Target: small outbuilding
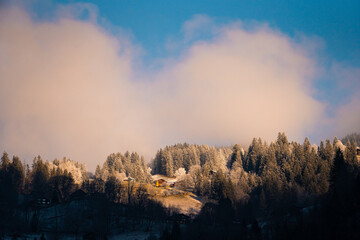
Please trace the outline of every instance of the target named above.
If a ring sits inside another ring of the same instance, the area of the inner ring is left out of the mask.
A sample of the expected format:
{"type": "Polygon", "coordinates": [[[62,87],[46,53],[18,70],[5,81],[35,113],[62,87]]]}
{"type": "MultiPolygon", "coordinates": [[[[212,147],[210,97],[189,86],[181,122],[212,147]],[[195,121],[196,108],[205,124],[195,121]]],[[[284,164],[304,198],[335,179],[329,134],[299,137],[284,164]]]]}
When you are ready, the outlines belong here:
{"type": "Polygon", "coordinates": [[[212,175],[216,174],[217,171],[213,170],[211,170],[210,169],[209,174],[212,175]]]}
{"type": "Polygon", "coordinates": [[[175,214],[171,216],[167,219],[170,221],[176,222],[180,224],[186,224],[191,222],[191,218],[188,216],[184,214],[175,214]]]}
{"type": "Polygon", "coordinates": [[[135,180],[134,178],[130,177],[126,178],[122,181],[127,182],[131,182],[135,180]]]}

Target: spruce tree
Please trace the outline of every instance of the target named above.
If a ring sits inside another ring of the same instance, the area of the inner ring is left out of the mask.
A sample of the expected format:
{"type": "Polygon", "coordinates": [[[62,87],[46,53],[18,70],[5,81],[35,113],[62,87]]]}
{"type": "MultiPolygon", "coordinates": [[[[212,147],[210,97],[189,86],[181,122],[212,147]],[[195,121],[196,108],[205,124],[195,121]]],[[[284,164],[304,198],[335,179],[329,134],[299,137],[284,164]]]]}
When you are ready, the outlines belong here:
{"type": "Polygon", "coordinates": [[[3,155],[1,158],[1,169],[5,171],[8,171],[8,167],[10,166],[10,161],[7,151],[6,153],[4,150],[3,155]]]}
{"type": "Polygon", "coordinates": [[[10,174],[12,178],[12,183],[14,188],[17,193],[20,193],[22,190],[24,185],[25,177],[25,170],[23,165],[20,160],[17,156],[14,156],[12,162],[10,166],[10,174]]]}
{"type": "Polygon", "coordinates": [[[95,172],[95,178],[97,179],[101,179],[101,169],[99,165],[97,165],[95,172]]]}
{"type": "Polygon", "coordinates": [[[228,167],[231,169],[236,166],[237,167],[243,167],[242,157],[241,155],[241,151],[242,149],[240,145],[236,144],[235,144],[233,148],[233,152],[231,156],[230,160],[228,164],[228,167]]]}

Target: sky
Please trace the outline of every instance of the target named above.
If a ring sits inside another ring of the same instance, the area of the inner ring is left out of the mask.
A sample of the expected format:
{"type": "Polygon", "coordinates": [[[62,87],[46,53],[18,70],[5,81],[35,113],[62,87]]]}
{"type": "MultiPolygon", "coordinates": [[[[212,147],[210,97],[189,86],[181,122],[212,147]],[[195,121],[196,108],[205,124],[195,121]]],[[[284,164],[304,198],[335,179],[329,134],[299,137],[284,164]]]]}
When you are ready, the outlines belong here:
{"type": "Polygon", "coordinates": [[[82,2],[41,0],[27,1],[0,1],[0,150],[17,155],[29,162],[38,154],[50,160],[64,156],[87,164],[91,171],[112,152],[137,151],[149,161],[160,147],[182,142],[221,146],[238,143],[245,146],[255,137],[260,137],[269,142],[275,140],[278,132],[286,132],[289,139],[302,142],[307,135],[316,145],[321,140],[360,131],[360,1],[352,1],[279,1],[86,1],[82,2]]]}

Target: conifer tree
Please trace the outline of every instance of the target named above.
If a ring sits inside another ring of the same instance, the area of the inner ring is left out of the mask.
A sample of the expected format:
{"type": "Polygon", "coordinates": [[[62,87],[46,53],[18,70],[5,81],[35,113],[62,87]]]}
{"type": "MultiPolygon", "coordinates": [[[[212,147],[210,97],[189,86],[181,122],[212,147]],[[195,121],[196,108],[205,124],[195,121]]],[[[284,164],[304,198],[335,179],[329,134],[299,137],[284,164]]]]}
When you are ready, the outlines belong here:
{"type": "Polygon", "coordinates": [[[39,197],[43,194],[47,192],[48,188],[49,171],[47,166],[43,161],[40,155],[36,157],[35,157],[33,161],[32,183],[33,191],[32,191],[35,196],[39,197]]]}
{"type": "Polygon", "coordinates": [[[1,158],[1,169],[5,171],[8,171],[8,168],[10,164],[10,160],[7,152],[3,152],[3,156],[1,158]]]}
{"type": "Polygon", "coordinates": [[[25,179],[25,170],[23,165],[20,160],[17,156],[14,156],[12,162],[10,166],[10,174],[12,179],[12,183],[13,187],[17,193],[20,193],[22,190],[24,185],[25,179]]]}
{"type": "Polygon", "coordinates": [[[243,167],[242,156],[241,152],[242,148],[237,144],[235,144],[233,148],[233,152],[231,156],[230,160],[228,164],[228,167],[231,169],[235,167],[243,167]]]}
{"type": "Polygon", "coordinates": [[[101,179],[101,169],[99,165],[97,165],[95,172],[95,178],[97,179],[101,179]]]}

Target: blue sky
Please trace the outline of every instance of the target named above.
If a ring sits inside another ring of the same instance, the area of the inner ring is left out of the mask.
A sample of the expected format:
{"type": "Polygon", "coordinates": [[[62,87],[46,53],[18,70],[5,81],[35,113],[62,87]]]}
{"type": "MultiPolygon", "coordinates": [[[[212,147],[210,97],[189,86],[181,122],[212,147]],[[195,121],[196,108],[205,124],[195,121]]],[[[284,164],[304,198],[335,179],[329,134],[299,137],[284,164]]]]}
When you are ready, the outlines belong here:
{"type": "MultiPolygon", "coordinates": [[[[259,0],[247,1],[234,1],[204,0],[200,1],[184,0],[180,1],[158,0],[151,1],[147,0],[120,0],[116,1],[83,1],[97,5],[99,16],[105,19],[114,26],[118,26],[133,34],[134,40],[146,50],[146,58],[166,57],[167,52],[164,46],[169,37],[177,38],[181,35],[180,31],[182,24],[196,14],[205,14],[214,19],[219,23],[224,23],[239,20],[246,22],[256,21],[268,23],[271,27],[277,29],[291,36],[302,33],[308,36],[321,38],[324,42],[325,62],[332,58],[351,66],[360,66],[360,2],[353,0],[338,1],[334,0],[325,1],[296,1],[292,0],[274,1],[259,0]]],[[[70,4],[78,1],[36,1],[32,6],[38,15],[48,17],[57,4],[70,4]]]]}

